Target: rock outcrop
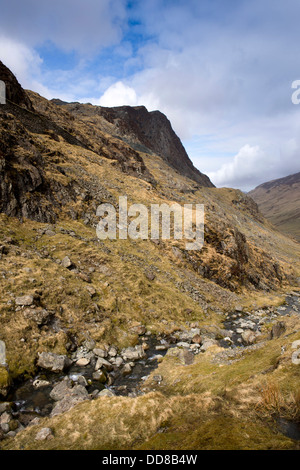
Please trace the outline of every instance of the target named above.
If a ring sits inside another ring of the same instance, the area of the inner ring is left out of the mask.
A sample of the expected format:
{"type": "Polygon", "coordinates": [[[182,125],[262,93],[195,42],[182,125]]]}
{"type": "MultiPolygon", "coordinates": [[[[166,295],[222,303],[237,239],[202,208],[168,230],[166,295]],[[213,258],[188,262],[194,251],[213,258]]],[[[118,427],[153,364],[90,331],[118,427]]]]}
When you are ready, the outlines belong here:
{"type": "Polygon", "coordinates": [[[195,168],[188,155],[179,138],[174,131],[170,122],[164,114],[159,111],[154,111],[150,112],[143,106],[132,107],[128,106],[115,107],[111,108],[75,103],[68,103],[57,100],[52,100],[55,104],[63,106],[70,112],[78,118],[87,120],[91,119],[102,118],[101,124],[108,127],[113,134],[119,137],[126,142],[137,151],[158,155],[181,174],[197,182],[201,186],[210,187],[214,187],[208,177],[195,168]]]}

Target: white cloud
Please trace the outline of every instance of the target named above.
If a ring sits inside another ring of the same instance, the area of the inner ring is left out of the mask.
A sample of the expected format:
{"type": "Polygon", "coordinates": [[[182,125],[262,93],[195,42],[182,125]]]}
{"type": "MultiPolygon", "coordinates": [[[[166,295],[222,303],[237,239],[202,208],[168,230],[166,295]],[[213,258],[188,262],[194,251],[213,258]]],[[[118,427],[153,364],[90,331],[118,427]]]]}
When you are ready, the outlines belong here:
{"type": "Polygon", "coordinates": [[[40,68],[43,62],[40,56],[35,51],[35,50],[19,42],[0,35],[0,59],[16,76],[25,88],[32,85],[33,76],[34,77],[40,76],[40,68]]]}
{"type": "Polygon", "coordinates": [[[109,87],[102,96],[99,102],[99,105],[106,107],[122,106],[123,105],[136,106],[138,102],[137,94],[134,89],[126,85],[123,82],[119,81],[109,87]]]}
{"type": "Polygon", "coordinates": [[[247,144],[239,150],[238,154],[234,156],[233,160],[222,165],[221,168],[216,171],[208,174],[209,176],[217,186],[225,186],[229,187],[235,185],[245,188],[251,186],[254,179],[261,178],[264,173],[265,175],[265,170],[268,165],[268,158],[258,145],[253,147],[247,144]]]}
{"type": "Polygon", "coordinates": [[[0,27],[2,32],[5,36],[13,38],[31,47],[40,46],[46,41],[50,41],[62,50],[67,51],[74,50],[83,54],[91,54],[103,47],[118,43],[122,34],[122,25],[126,16],[124,0],[54,0],[50,1],[28,0],[21,2],[17,0],[11,0],[7,2],[2,2],[1,6],[0,27]]]}

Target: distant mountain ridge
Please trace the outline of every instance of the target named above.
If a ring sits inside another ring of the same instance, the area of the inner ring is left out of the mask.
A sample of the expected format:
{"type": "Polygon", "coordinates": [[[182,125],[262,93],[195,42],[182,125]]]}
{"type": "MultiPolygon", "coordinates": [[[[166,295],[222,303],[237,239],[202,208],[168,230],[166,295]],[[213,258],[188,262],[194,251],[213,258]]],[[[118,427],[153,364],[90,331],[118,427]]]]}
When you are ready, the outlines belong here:
{"type": "Polygon", "coordinates": [[[258,186],[253,190],[248,193],[258,205],[261,212],[281,231],[294,237],[300,242],[300,171],[298,173],[264,183],[258,186]]]}

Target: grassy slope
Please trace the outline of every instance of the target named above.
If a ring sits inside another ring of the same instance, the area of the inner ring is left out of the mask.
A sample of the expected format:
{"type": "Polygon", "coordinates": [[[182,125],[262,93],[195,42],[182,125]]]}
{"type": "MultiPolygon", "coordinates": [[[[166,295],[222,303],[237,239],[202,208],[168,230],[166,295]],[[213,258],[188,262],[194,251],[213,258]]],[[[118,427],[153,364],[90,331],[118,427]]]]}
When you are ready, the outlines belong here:
{"type": "Polygon", "coordinates": [[[283,182],[286,180],[282,179],[282,184],[276,184],[272,187],[264,187],[263,184],[248,194],[257,202],[262,213],[282,232],[292,236],[297,240],[300,241],[300,182],[295,182],[291,185],[283,182]]]}
{"type": "MultiPolygon", "coordinates": [[[[10,251],[0,259],[0,279],[1,339],[6,342],[11,378],[34,372],[37,353],[44,350],[65,353],[70,336],[76,335],[78,343],[91,336],[99,346],[105,343],[121,346],[134,345],[138,337],[130,330],[135,321],[144,323],[153,332],[168,332],[197,321],[200,325],[220,324],[223,312],[242,304],[248,308],[279,303],[286,289],[290,289],[289,278],[285,276],[281,285],[274,284],[274,291],[256,290],[252,285],[242,285],[233,277],[231,290],[197,274],[191,259],[187,258],[181,242],[162,242],[158,245],[148,241],[107,241],[100,243],[96,238],[95,227],[70,217],[70,208],[79,212],[88,209],[93,215],[101,199],[95,198],[88,207],[79,199],[63,208],[54,227],[28,220],[22,222],[0,214],[0,234],[2,242],[10,251]],[[53,312],[59,328],[40,327],[24,317],[22,309],[15,309],[14,297],[29,293],[39,296],[41,306],[53,312]],[[67,254],[82,274],[90,276],[90,283],[58,264],[67,254]],[[148,269],[156,275],[152,282],[145,276],[148,269]],[[172,248],[175,244],[183,255],[178,257],[172,248]],[[40,232],[49,227],[56,235],[40,232]],[[92,298],[87,287],[93,287],[96,293],[92,298]]],[[[253,375],[258,375],[273,364],[278,356],[281,342],[269,342],[264,349],[250,354],[238,363],[221,367],[211,363],[209,355],[199,358],[193,366],[184,367],[167,357],[160,366],[164,381],[161,390],[148,383],[149,393],[136,399],[125,398],[101,399],[79,405],[68,413],[50,420],[45,419],[40,426],[26,429],[13,440],[4,443],[6,448],[131,448],[249,448],[293,448],[295,444],[277,433],[263,420],[264,414],[256,415],[255,407],[260,401],[253,375]],[[33,440],[38,428],[49,425],[54,429],[55,439],[41,444],[33,440]],[[255,399],[243,402],[244,386],[255,399]],[[230,398],[224,396],[226,383],[232,388],[230,398]]],[[[299,275],[300,246],[277,232],[262,217],[253,215],[242,194],[236,190],[195,188],[195,184],[172,170],[158,157],[143,154],[144,161],[158,183],[154,190],[148,182],[124,173],[114,163],[88,150],[70,145],[62,139],[54,140],[49,135],[33,133],[31,138],[40,148],[47,148],[45,171],[48,176],[66,186],[73,179],[101,186],[115,203],[120,195],[128,195],[129,203],[174,202],[205,203],[206,224],[213,236],[236,227],[246,235],[250,252],[250,260],[246,269],[258,269],[263,282],[273,284],[272,273],[267,270],[277,261],[285,273],[299,275]],[[64,174],[54,170],[52,152],[57,153],[60,166],[64,169],[64,174]]],[[[224,278],[231,272],[232,258],[217,251],[213,243],[208,243],[196,262],[204,260],[224,278]]],[[[294,392],[296,369],[287,361],[286,368],[275,371],[268,377],[286,385],[287,390],[282,390],[285,410],[290,407],[288,394],[294,392]]],[[[1,387],[8,381],[4,371],[0,370],[1,387]]],[[[262,386],[267,378],[262,374],[262,386]]]]}

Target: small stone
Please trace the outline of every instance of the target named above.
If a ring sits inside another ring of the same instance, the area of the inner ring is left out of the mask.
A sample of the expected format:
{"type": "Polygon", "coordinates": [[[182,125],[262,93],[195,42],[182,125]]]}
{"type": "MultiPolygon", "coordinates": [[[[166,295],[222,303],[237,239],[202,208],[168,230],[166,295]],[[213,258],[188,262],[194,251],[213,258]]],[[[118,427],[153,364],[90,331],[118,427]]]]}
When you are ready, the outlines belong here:
{"type": "Polygon", "coordinates": [[[293,342],[291,347],[292,349],[296,349],[300,348],[300,340],[297,340],[293,342]]]}
{"type": "Polygon", "coordinates": [[[102,368],[103,367],[108,371],[114,370],[112,364],[105,359],[100,357],[101,358],[98,358],[95,368],[96,371],[102,368]]]}
{"type": "Polygon", "coordinates": [[[152,271],[149,271],[145,272],[145,274],[146,278],[150,281],[153,281],[156,277],[156,276],[152,271]]]}
{"type": "Polygon", "coordinates": [[[50,385],[50,382],[49,382],[45,380],[35,379],[37,380],[33,381],[33,387],[36,389],[42,388],[50,385]]]}
{"type": "Polygon", "coordinates": [[[101,358],[106,358],[108,355],[107,351],[106,351],[103,349],[99,348],[95,348],[94,350],[93,348],[93,353],[97,356],[101,358]]]}
{"type": "Polygon", "coordinates": [[[63,267],[68,269],[72,267],[73,267],[73,263],[72,262],[68,256],[66,256],[62,261],[62,263],[61,263],[63,267]]]}
{"type": "Polygon", "coordinates": [[[158,345],[154,348],[158,351],[163,351],[168,349],[169,347],[169,345],[167,344],[161,344],[163,345],[158,345]]]}
{"type": "Polygon", "coordinates": [[[54,386],[54,387],[50,393],[50,397],[55,401],[59,401],[66,397],[66,396],[71,394],[72,390],[72,383],[70,379],[66,378],[60,382],[54,386]]]}
{"type": "Polygon", "coordinates": [[[112,347],[109,348],[108,355],[111,357],[116,357],[118,352],[116,348],[112,346],[112,347]]]}
{"type": "Polygon", "coordinates": [[[256,334],[252,331],[248,329],[248,330],[243,331],[243,332],[241,336],[243,341],[248,345],[249,345],[253,344],[256,340],[256,334]]]}
{"type": "Polygon", "coordinates": [[[96,295],[96,291],[93,287],[89,286],[86,287],[86,288],[92,298],[93,297],[96,295]]]}
{"type": "Polygon", "coordinates": [[[192,339],[192,343],[197,344],[201,344],[202,340],[201,336],[198,334],[196,334],[192,339]]]}
{"type": "Polygon", "coordinates": [[[88,365],[90,362],[91,361],[87,358],[81,358],[77,360],[76,365],[80,367],[84,367],[88,365]]]}
{"type": "Polygon", "coordinates": [[[115,364],[117,368],[118,366],[118,368],[122,366],[123,362],[123,359],[122,358],[118,356],[115,360],[115,364]]]}
{"type": "Polygon", "coordinates": [[[0,403],[0,415],[5,412],[10,411],[11,407],[11,403],[7,402],[4,402],[0,403]]]}
{"type": "Polygon", "coordinates": [[[52,439],[54,436],[51,428],[42,428],[37,434],[35,438],[35,440],[42,441],[49,439],[52,439]]]}
{"type": "Polygon", "coordinates": [[[41,419],[39,417],[35,417],[28,425],[28,426],[32,426],[37,425],[40,423],[41,419]]]}
{"type": "Polygon", "coordinates": [[[125,375],[129,375],[131,373],[132,369],[131,365],[129,364],[125,364],[122,370],[122,373],[125,377],[125,375]]]}
{"type": "Polygon", "coordinates": [[[104,384],[107,380],[107,376],[106,375],[103,371],[99,370],[95,372],[94,371],[92,378],[93,376],[93,380],[97,381],[104,384]]]}
{"type": "Polygon", "coordinates": [[[205,352],[206,351],[211,347],[217,344],[215,340],[209,339],[208,339],[204,341],[200,349],[200,350],[205,352]]]}
{"type": "Polygon", "coordinates": [[[102,391],[98,393],[97,397],[114,397],[115,395],[112,391],[107,389],[103,389],[102,391]]]}
{"type": "Polygon", "coordinates": [[[142,345],[139,345],[134,348],[132,347],[126,348],[126,349],[122,351],[122,356],[125,361],[130,360],[130,361],[133,360],[133,361],[141,359],[146,357],[146,355],[142,347],[142,345]]]}
{"type": "Polygon", "coordinates": [[[12,418],[10,414],[8,412],[4,412],[0,417],[0,422],[1,428],[4,425],[10,424],[8,423],[10,422],[12,418]]]}
{"type": "Polygon", "coordinates": [[[17,297],[15,300],[16,305],[23,306],[31,306],[34,302],[33,296],[31,295],[25,295],[23,296],[17,297]]]}
{"type": "Polygon", "coordinates": [[[159,384],[163,381],[163,377],[160,375],[155,375],[157,376],[153,376],[153,381],[158,383],[159,384]]]}
{"type": "Polygon", "coordinates": [[[86,379],[83,375],[79,375],[77,380],[79,385],[83,385],[81,386],[86,387],[88,386],[88,383],[86,379]]]}

